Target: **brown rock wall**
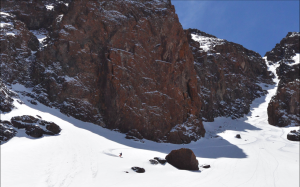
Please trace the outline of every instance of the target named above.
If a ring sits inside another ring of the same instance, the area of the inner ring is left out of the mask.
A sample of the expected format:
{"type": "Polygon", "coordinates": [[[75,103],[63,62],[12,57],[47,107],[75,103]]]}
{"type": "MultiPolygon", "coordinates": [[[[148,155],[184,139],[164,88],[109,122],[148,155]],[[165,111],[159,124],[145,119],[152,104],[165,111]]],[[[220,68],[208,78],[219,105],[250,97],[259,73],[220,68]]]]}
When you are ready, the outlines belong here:
{"type": "MultiPolygon", "coordinates": [[[[47,40],[30,61],[28,70],[21,72],[30,73],[30,80],[35,94],[30,94],[43,104],[60,108],[62,112],[84,121],[92,122],[111,129],[118,129],[122,132],[127,132],[132,129],[136,129],[145,138],[157,141],[164,140],[168,141],[167,137],[172,128],[187,121],[190,116],[198,120],[201,104],[197,84],[196,74],[194,69],[193,58],[188,42],[174,9],[169,1],[89,1],[71,1],[67,8],[52,1],[13,2],[16,7],[24,5],[24,9],[11,10],[10,12],[16,14],[16,19],[21,20],[25,30],[45,28],[49,31],[47,40]],[[44,8],[51,2],[55,9],[50,12],[44,8]],[[37,6],[36,10],[31,5],[37,6]]],[[[195,137],[200,138],[205,132],[200,119],[195,125],[198,129],[195,137]]],[[[6,7],[12,7],[11,3],[6,7]]]]}
{"type": "Polygon", "coordinates": [[[254,99],[266,94],[266,91],[255,83],[272,83],[270,72],[267,71],[267,67],[264,61],[259,54],[253,51],[249,50],[238,44],[217,38],[216,37],[196,29],[190,29],[185,31],[189,39],[189,43],[192,49],[195,62],[195,67],[198,77],[198,88],[201,98],[202,104],[201,113],[204,120],[213,121],[215,117],[224,116],[235,118],[241,117],[249,112],[251,103],[254,99]]]}

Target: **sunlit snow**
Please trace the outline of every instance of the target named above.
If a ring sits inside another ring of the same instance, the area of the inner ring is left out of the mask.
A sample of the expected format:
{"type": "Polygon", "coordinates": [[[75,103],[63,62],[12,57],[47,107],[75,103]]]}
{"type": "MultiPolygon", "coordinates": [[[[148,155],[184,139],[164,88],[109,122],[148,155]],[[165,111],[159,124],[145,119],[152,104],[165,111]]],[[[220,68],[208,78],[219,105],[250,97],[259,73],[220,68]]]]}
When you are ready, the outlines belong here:
{"type": "Polygon", "coordinates": [[[295,53],[297,54],[293,57],[292,58],[294,61],[295,62],[287,65],[292,66],[300,63],[300,54],[299,53],[295,53]]]}
{"type": "Polygon", "coordinates": [[[47,10],[54,10],[54,6],[52,5],[45,5],[47,10]]]}
{"type": "Polygon", "coordinates": [[[224,43],[225,41],[225,40],[217,38],[208,37],[195,34],[191,34],[192,39],[195,41],[199,42],[200,46],[200,48],[204,50],[206,52],[207,52],[212,49],[215,45],[220,45],[224,43]]]}
{"type": "MultiPolygon", "coordinates": [[[[276,85],[267,85],[269,94],[253,101],[250,113],[243,118],[233,120],[229,118],[219,117],[213,123],[205,122],[206,136],[198,141],[185,145],[177,145],[165,143],[158,143],[146,140],[143,143],[125,139],[125,135],[101,127],[96,125],[80,121],[62,114],[57,109],[47,107],[41,104],[33,105],[23,95],[19,98],[26,104],[20,104],[15,101],[16,109],[9,113],[1,114],[1,120],[9,120],[14,116],[24,115],[41,116],[43,120],[52,121],[59,125],[62,129],[61,133],[56,136],[47,136],[38,139],[30,138],[21,130],[16,137],[1,146],[1,187],[68,187],[100,187],[118,186],[127,187],[167,187],[185,186],[194,187],[239,187],[272,187],[299,186],[299,142],[288,141],[286,137],[290,130],[297,129],[297,127],[278,128],[268,124],[267,106],[271,98],[276,92],[278,81],[277,76],[275,79],[276,85]],[[204,164],[212,165],[209,169],[200,168],[198,172],[179,170],[168,164],[164,165],[151,165],[149,159],[156,157],[165,157],[172,149],[178,149],[183,147],[192,149],[197,157],[200,166],[204,164]],[[134,166],[143,167],[147,171],[141,175],[129,169],[134,166]],[[241,134],[241,139],[234,138],[236,134],[241,134]],[[117,157],[121,151],[124,158],[117,157]]],[[[13,90],[32,91],[20,85],[13,85],[13,90]]],[[[269,70],[274,72],[278,64],[269,65],[269,70]]]]}

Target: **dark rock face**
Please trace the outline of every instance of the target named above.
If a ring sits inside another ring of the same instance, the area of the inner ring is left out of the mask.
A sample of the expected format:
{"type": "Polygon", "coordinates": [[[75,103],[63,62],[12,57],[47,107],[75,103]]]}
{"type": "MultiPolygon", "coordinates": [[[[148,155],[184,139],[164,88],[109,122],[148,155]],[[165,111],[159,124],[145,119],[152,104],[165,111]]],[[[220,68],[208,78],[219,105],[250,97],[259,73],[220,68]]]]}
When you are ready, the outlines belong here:
{"type": "Polygon", "coordinates": [[[279,64],[279,66],[276,70],[276,74],[277,74],[280,81],[279,82],[276,94],[277,95],[273,96],[268,106],[268,118],[269,124],[281,127],[289,125],[300,125],[300,80],[300,74],[299,67],[300,69],[299,59],[295,63],[295,55],[300,53],[300,49],[299,44],[300,34],[296,32],[288,33],[286,37],[278,44],[276,44],[275,48],[271,51],[266,53],[267,60],[271,64],[279,64]]]}
{"type": "Polygon", "coordinates": [[[205,121],[213,121],[215,117],[222,116],[237,118],[241,117],[249,112],[250,108],[250,105],[254,99],[264,95],[268,93],[255,83],[272,83],[272,77],[266,66],[265,62],[259,54],[253,51],[249,50],[238,44],[224,40],[195,29],[190,29],[185,31],[187,35],[193,54],[195,63],[195,67],[198,77],[198,88],[202,103],[201,108],[201,112],[202,116],[205,121]]]}
{"type": "Polygon", "coordinates": [[[14,101],[12,97],[17,97],[17,94],[16,94],[8,89],[4,83],[3,84],[1,77],[0,80],[0,111],[3,112],[9,112],[14,108],[16,107],[13,105],[13,101],[14,101]]]}
{"type": "Polygon", "coordinates": [[[1,121],[0,119],[0,144],[4,143],[2,142],[6,142],[8,141],[17,134],[17,131],[12,127],[10,122],[8,121],[1,121]]]}
{"type": "MultiPolygon", "coordinates": [[[[31,81],[30,82],[29,70],[31,65],[34,58],[31,50],[39,47],[33,45],[39,42],[36,37],[29,31],[25,24],[16,18],[16,16],[10,13],[4,13],[0,15],[0,19],[1,23],[3,23],[0,29],[1,33],[0,35],[1,57],[1,78],[4,83],[20,83],[25,85],[29,85],[31,81]]],[[[4,2],[1,1],[1,8],[4,8],[6,1],[4,2]]]]}
{"type": "Polygon", "coordinates": [[[69,6],[64,6],[66,1],[58,2],[57,1],[3,1],[3,11],[10,13],[3,19],[14,24],[4,32],[23,31],[13,36],[6,34],[1,42],[1,53],[7,54],[2,63],[7,76],[5,80],[8,84],[16,82],[32,87],[34,93],[23,93],[46,105],[59,108],[62,112],[81,120],[94,123],[110,129],[118,129],[122,132],[126,133],[134,129],[144,138],[156,141],[164,141],[174,143],[188,143],[203,136],[205,132],[200,117],[201,102],[198,93],[196,73],[194,69],[194,59],[186,36],[180,24],[174,8],[169,0],[151,1],[127,1],[123,0],[117,1],[69,1],[69,6]],[[40,32],[45,32],[45,41],[37,43],[37,37],[40,32]],[[188,123],[192,133],[187,132],[187,128],[179,125],[188,123]],[[46,9],[51,2],[53,6],[53,10],[46,9]],[[17,49],[22,44],[23,48],[20,53],[17,49]],[[40,29],[34,31],[30,29],[40,29]]]}
{"type": "Polygon", "coordinates": [[[1,8],[6,12],[12,13],[12,14],[16,15],[16,18],[26,24],[27,28],[31,30],[36,30],[42,28],[46,28],[50,27],[57,16],[61,14],[66,13],[68,8],[65,3],[69,3],[73,0],[64,0],[60,1],[52,0],[39,0],[25,1],[11,0],[13,1],[6,0],[2,0],[1,3],[1,8]]]}
{"type": "Polygon", "coordinates": [[[198,160],[197,160],[195,155],[192,150],[184,148],[182,148],[178,150],[172,150],[166,157],[167,162],[179,169],[188,170],[199,170],[198,164],[198,160]]]}
{"type": "Polygon", "coordinates": [[[145,169],[144,168],[136,167],[132,167],[131,169],[136,172],[139,173],[145,173],[145,169]]]}
{"type": "Polygon", "coordinates": [[[270,51],[265,54],[265,57],[266,55],[268,61],[270,61],[274,63],[282,60],[285,59],[285,61],[291,61],[291,57],[295,56],[296,53],[300,53],[299,45],[300,47],[299,38],[299,33],[295,32],[289,32],[286,36],[286,37],[281,40],[279,44],[278,42],[275,47],[270,51]]]}
{"type": "Polygon", "coordinates": [[[241,138],[241,135],[239,134],[238,133],[235,137],[239,139],[241,138]]]}
{"type": "Polygon", "coordinates": [[[197,116],[191,115],[183,124],[179,124],[172,128],[172,130],[168,133],[167,138],[168,142],[170,142],[178,144],[186,144],[191,142],[192,141],[196,141],[205,135],[205,130],[201,120],[196,117],[197,116]]]}
{"type": "Polygon", "coordinates": [[[296,131],[297,130],[293,130],[287,135],[287,139],[293,141],[300,141],[300,130],[296,131]]]}

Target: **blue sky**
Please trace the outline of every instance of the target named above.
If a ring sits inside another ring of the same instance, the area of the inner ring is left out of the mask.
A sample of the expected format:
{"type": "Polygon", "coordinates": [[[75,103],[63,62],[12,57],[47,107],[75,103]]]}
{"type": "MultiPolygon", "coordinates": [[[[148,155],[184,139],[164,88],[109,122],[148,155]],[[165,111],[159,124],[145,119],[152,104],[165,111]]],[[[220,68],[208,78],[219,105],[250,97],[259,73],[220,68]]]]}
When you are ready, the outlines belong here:
{"type": "Polygon", "coordinates": [[[191,28],[196,28],[220,38],[240,44],[249,49],[257,52],[264,56],[266,52],[271,50],[289,31],[295,31],[299,32],[299,1],[269,1],[271,0],[263,1],[223,1],[225,0],[200,1],[172,0],[172,4],[174,5],[180,21],[184,29],[191,28]]]}

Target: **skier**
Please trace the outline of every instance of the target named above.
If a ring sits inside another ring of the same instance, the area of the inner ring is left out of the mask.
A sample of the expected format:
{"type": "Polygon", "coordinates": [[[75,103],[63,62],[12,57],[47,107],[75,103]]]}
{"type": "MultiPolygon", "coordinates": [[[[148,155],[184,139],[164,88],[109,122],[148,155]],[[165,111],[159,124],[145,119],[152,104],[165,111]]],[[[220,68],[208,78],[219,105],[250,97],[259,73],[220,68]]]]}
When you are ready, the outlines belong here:
{"type": "Polygon", "coordinates": [[[122,153],[120,153],[119,157],[122,157],[122,153]]]}

